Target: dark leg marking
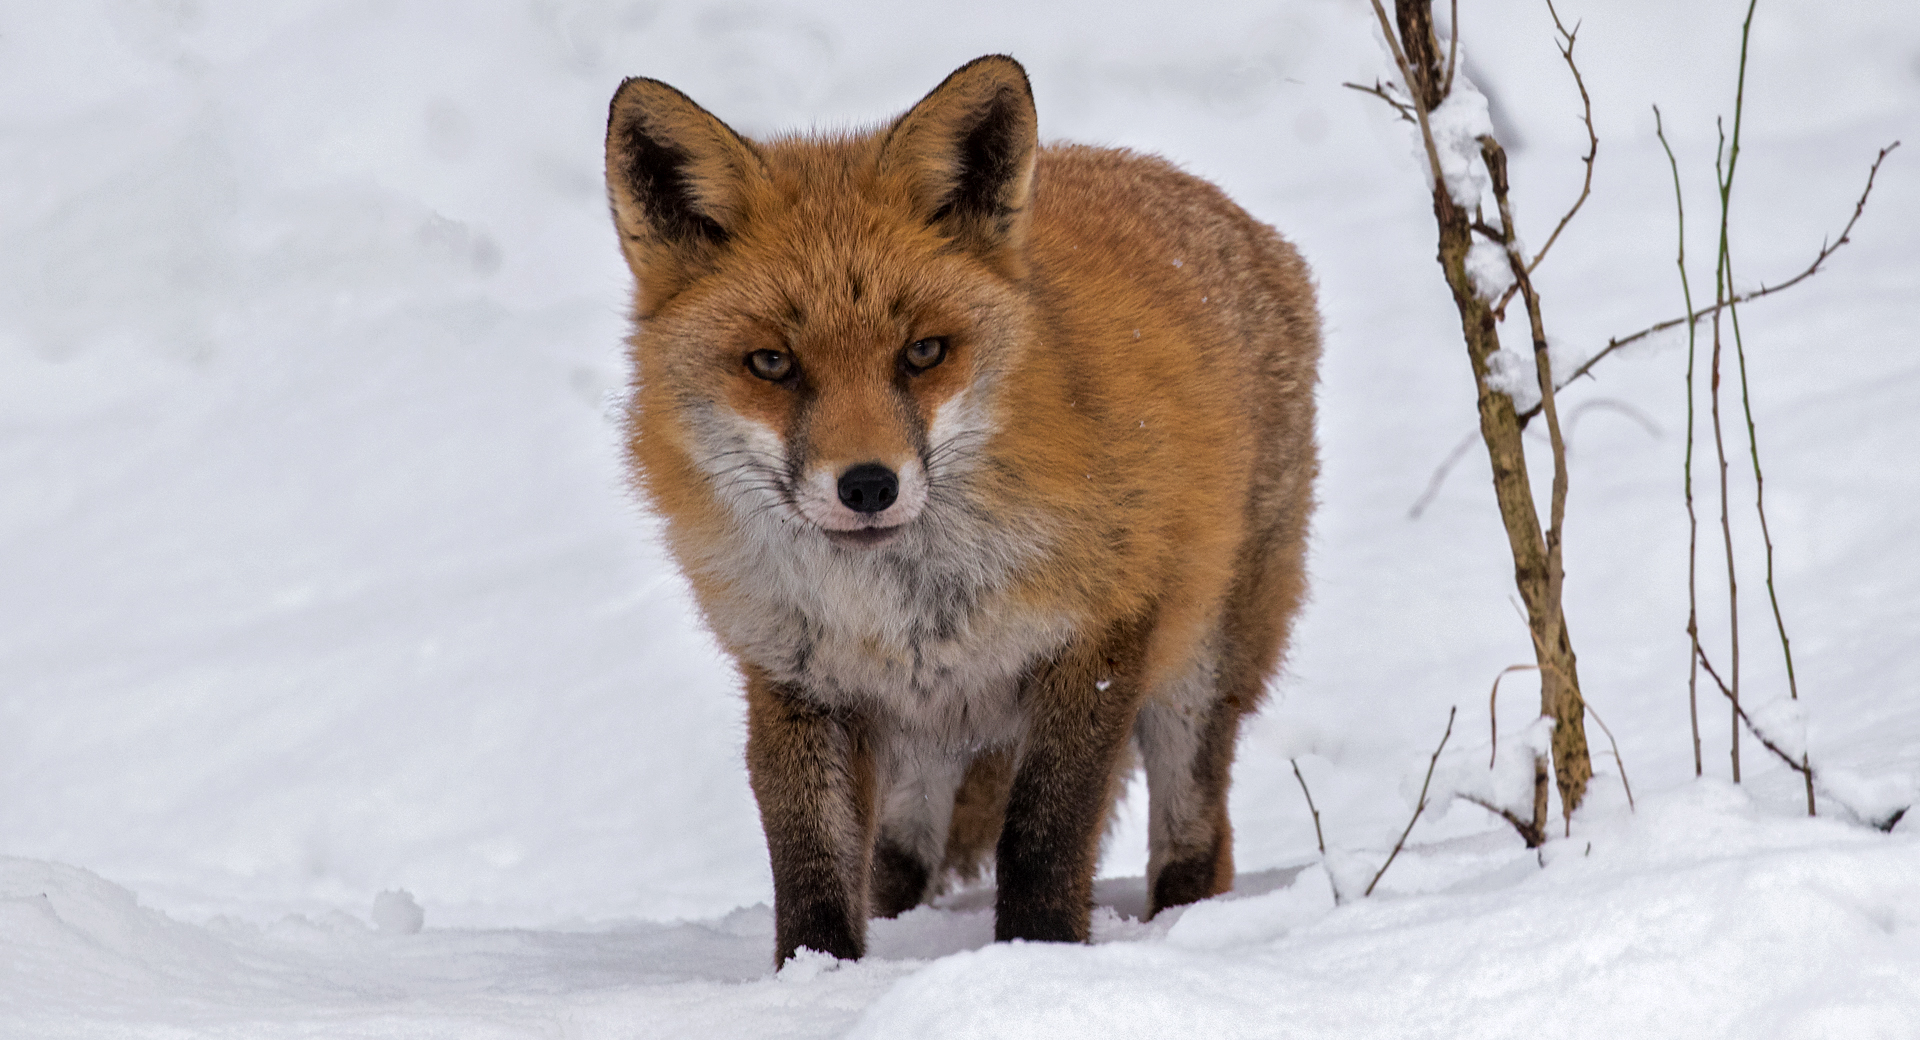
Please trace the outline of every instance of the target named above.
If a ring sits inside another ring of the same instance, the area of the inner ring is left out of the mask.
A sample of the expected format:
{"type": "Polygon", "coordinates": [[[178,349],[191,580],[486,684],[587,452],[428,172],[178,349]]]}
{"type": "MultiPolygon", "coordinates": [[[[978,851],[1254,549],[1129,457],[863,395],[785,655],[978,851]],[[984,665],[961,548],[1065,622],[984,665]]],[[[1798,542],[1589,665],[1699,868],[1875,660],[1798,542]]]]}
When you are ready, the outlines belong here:
{"type": "Polygon", "coordinates": [[[877,917],[892,918],[919,905],[928,889],[931,873],[928,867],[910,853],[882,839],[877,845],[874,852],[871,892],[872,912],[877,917]]]}
{"type": "Polygon", "coordinates": [[[998,847],[995,939],[1084,942],[1089,939],[1092,881],[1101,833],[1113,795],[1115,765],[1133,725],[1138,699],[1138,675],[1145,623],[1133,623],[1110,634],[1102,647],[1083,645],[1036,669],[1022,690],[1029,714],[1025,745],[1015,770],[998,847]]]}
{"type": "Polygon", "coordinates": [[[758,669],[748,668],[748,766],[768,845],[775,890],[776,966],[805,947],[848,960],[864,955],[871,850],[876,816],[873,754],[861,723],[832,716],[792,688],[775,682],[758,669]]]}

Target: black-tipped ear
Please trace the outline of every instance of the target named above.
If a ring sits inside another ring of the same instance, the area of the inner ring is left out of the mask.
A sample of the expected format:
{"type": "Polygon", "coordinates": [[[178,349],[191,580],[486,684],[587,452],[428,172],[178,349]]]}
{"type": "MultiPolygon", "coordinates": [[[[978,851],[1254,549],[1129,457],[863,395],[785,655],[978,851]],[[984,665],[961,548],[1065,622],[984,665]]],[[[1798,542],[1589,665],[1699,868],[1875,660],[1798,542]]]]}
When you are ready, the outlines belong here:
{"type": "Polygon", "coordinates": [[[644,295],[663,300],[688,273],[724,246],[745,220],[750,183],[764,175],[760,157],[751,144],[679,91],[655,79],[635,78],[625,80],[611,101],[606,141],[606,179],[615,222],[629,265],[640,279],[644,295]]]}
{"type": "Polygon", "coordinates": [[[956,71],[892,125],[880,159],[887,174],[907,177],[908,189],[928,220],[984,251],[1017,250],[1024,240],[1038,148],[1037,121],[1031,89],[1024,69],[1010,57],[994,55],[976,59],[956,71]]]}

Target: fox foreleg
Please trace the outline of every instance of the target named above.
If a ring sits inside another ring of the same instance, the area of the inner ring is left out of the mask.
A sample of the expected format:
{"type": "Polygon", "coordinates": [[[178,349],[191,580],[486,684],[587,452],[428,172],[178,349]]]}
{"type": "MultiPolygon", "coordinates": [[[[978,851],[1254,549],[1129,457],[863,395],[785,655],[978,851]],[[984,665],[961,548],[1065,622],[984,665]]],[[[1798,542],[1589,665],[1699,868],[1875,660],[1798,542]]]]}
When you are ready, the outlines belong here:
{"type": "Polygon", "coordinates": [[[829,712],[755,669],[749,669],[747,761],[767,840],[775,889],[776,965],[783,964],[803,946],[848,960],[864,955],[874,826],[874,763],[870,741],[861,724],[829,712]]]}
{"type": "Polygon", "coordinates": [[[995,940],[1088,941],[1093,875],[1116,780],[1115,767],[1130,734],[1139,700],[1139,639],[1136,632],[1098,644],[1072,647],[1034,670],[1021,693],[1028,715],[998,845],[995,940]]]}

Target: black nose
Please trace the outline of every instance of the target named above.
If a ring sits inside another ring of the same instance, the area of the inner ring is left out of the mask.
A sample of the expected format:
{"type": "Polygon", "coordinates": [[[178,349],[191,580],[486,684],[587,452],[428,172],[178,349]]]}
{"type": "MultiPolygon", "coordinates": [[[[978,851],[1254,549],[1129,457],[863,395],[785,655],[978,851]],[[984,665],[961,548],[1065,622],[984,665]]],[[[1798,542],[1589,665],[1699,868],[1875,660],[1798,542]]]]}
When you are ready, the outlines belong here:
{"type": "Polygon", "coordinates": [[[883,511],[895,502],[898,494],[898,483],[895,473],[881,465],[870,463],[853,467],[841,475],[838,482],[838,495],[841,502],[852,511],[870,514],[883,511]]]}

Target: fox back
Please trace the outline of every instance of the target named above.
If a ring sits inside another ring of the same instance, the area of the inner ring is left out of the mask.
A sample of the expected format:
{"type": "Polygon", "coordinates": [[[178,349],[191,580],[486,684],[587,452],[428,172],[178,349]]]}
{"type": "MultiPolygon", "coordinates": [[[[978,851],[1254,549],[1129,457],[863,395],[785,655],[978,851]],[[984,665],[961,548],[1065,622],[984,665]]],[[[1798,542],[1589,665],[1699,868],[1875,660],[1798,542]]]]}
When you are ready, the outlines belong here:
{"type": "Polygon", "coordinates": [[[999,937],[1083,940],[1101,825],[1133,745],[1149,772],[1152,910],[1223,891],[1233,875],[1224,795],[1238,724],[1278,665],[1304,588],[1304,543],[1316,465],[1312,434],[1318,324],[1306,268],[1290,246],[1215,189],[1158,159],[1115,150],[1039,145],[1031,91],[1018,64],[996,56],[965,65],[902,117],[870,133],[748,141],[664,83],[629,79],[614,98],[608,130],[608,186],[622,248],[637,279],[629,453],[634,474],[720,643],[739,664],[748,688],[748,764],[773,856],[780,960],[802,945],[858,957],[868,913],[899,913],[994,859],[999,937]]]}

